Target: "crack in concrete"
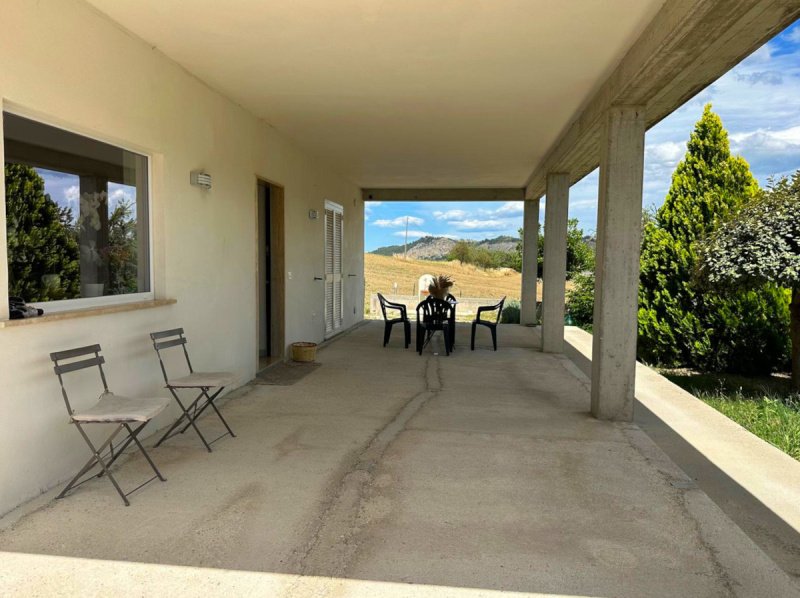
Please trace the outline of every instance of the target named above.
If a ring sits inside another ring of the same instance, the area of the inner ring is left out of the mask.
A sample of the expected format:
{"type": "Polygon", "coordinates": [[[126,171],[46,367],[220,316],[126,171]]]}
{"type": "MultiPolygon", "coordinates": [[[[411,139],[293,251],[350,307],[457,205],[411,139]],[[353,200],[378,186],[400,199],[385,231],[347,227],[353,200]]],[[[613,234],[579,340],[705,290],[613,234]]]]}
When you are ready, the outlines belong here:
{"type": "Polygon", "coordinates": [[[737,596],[736,586],[740,585],[730,575],[728,571],[719,558],[719,551],[706,539],[701,523],[687,503],[688,492],[694,492],[703,493],[697,487],[694,481],[673,463],[669,459],[645,434],[636,424],[618,424],[623,436],[638,455],[650,467],[668,484],[671,490],[670,495],[694,531],[694,539],[698,546],[707,554],[714,576],[724,588],[726,596],[737,596]]]}
{"type": "Polygon", "coordinates": [[[324,494],[330,498],[323,502],[318,515],[307,533],[309,538],[288,562],[290,570],[299,572],[301,577],[289,588],[289,596],[298,586],[303,576],[316,575],[331,577],[345,577],[350,566],[354,560],[359,547],[358,539],[366,525],[370,524],[370,517],[364,508],[379,462],[392,442],[405,430],[408,423],[426,403],[436,396],[443,389],[442,376],[438,360],[431,355],[425,362],[425,387],[406,400],[391,420],[373,435],[363,448],[346,461],[324,494]]]}

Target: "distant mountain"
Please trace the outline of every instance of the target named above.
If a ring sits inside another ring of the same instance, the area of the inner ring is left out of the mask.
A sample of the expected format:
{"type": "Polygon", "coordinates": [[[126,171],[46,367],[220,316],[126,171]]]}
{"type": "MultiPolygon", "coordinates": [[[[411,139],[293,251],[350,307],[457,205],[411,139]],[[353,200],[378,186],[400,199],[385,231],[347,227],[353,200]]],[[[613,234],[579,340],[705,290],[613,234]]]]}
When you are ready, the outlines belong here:
{"type": "MultiPolygon", "coordinates": [[[[409,243],[407,249],[407,256],[414,259],[437,260],[444,260],[450,252],[457,241],[448,237],[426,236],[409,243]]],[[[509,236],[498,236],[498,237],[477,242],[476,245],[494,251],[515,251],[519,239],[509,236]]],[[[369,253],[386,256],[402,255],[404,251],[403,245],[393,245],[375,249],[369,253]]]]}

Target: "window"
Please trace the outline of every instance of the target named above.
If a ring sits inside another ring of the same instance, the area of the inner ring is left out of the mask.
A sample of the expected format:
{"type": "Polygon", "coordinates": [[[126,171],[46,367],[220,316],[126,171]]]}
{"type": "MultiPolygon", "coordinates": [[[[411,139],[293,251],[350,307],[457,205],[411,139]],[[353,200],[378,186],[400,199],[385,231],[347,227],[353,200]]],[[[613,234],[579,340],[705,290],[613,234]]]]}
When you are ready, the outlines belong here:
{"type": "Polygon", "coordinates": [[[150,293],[150,268],[148,198],[148,157],[121,148],[5,112],[3,118],[9,294],[31,303],[75,300],[96,297],[150,293]]]}

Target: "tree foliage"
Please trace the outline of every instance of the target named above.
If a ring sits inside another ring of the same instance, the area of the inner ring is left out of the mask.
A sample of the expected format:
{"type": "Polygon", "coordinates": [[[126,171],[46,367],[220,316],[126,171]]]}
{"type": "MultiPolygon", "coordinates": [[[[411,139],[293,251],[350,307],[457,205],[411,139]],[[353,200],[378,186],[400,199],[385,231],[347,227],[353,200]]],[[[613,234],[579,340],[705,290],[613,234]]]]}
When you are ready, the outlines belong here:
{"type": "Polygon", "coordinates": [[[774,284],[792,290],[791,315],[792,364],[792,379],[794,388],[800,391],[800,171],[796,171],[791,180],[784,177],[774,184],[756,201],[745,207],[729,222],[719,228],[700,247],[697,274],[700,282],[720,288],[733,290],[757,288],[765,284],[774,284]]]}
{"type": "MultiPolygon", "coordinates": [[[[593,271],[595,262],[594,248],[587,243],[584,231],[579,226],[578,218],[572,218],[568,220],[567,237],[567,279],[571,279],[579,273],[593,271]]],[[[537,275],[540,279],[543,275],[544,263],[544,237],[541,224],[538,224],[538,254],[537,275]]],[[[521,265],[524,240],[524,229],[519,229],[520,240],[516,249],[521,265]]]]}
{"type": "Polygon", "coordinates": [[[71,228],[72,214],[68,208],[60,208],[44,190],[44,181],[34,168],[22,164],[5,163],[6,206],[9,279],[9,295],[22,297],[27,302],[67,299],[77,297],[80,293],[79,254],[78,243],[71,228]]]}
{"type": "Polygon", "coordinates": [[[785,332],[789,317],[785,294],[773,286],[764,286],[730,295],[722,295],[695,285],[693,277],[700,242],[756,197],[758,186],[743,158],[730,155],[728,136],[719,118],[707,104],[688,141],[686,154],[673,173],[672,183],[664,203],[651,218],[644,219],[639,300],[639,357],[647,361],[668,366],[686,366],[706,370],[735,370],[745,373],[767,372],[785,358],[787,346],[785,332]]]}

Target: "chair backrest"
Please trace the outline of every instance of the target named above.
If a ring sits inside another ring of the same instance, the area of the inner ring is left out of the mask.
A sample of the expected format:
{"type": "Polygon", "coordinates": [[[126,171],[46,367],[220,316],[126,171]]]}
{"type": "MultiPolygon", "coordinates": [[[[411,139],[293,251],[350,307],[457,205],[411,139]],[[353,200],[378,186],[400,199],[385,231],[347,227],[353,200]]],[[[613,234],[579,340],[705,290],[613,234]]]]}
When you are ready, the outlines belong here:
{"type": "Polygon", "coordinates": [[[384,320],[387,320],[386,308],[386,304],[387,300],[385,298],[381,293],[377,293],[377,297],[378,297],[382,313],[384,320]]]}
{"type": "Polygon", "coordinates": [[[489,306],[483,306],[479,307],[478,312],[478,320],[485,322],[490,322],[490,320],[486,320],[481,317],[484,312],[495,312],[495,319],[494,324],[499,324],[500,319],[502,315],[503,307],[507,296],[504,296],[499,303],[489,306]]]}
{"type": "Polygon", "coordinates": [[[454,315],[454,305],[448,301],[430,296],[418,304],[416,309],[417,315],[417,321],[436,328],[441,327],[444,321],[449,321],[454,315]]]}
{"type": "Polygon", "coordinates": [[[162,372],[166,383],[169,379],[162,356],[161,351],[167,349],[180,346],[182,348],[188,367],[190,374],[193,370],[186,345],[188,341],[185,337],[183,328],[176,328],[167,330],[149,333],[157,354],[162,372]]]}
{"type": "Polygon", "coordinates": [[[74,412],[69,401],[63,378],[65,374],[97,366],[105,393],[109,391],[102,364],[106,362],[101,354],[101,348],[99,344],[91,345],[67,350],[50,353],[50,357],[54,364],[54,371],[58,378],[64,400],[67,410],[71,416],[74,412]]]}
{"type": "Polygon", "coordinates": [[[505,300],[506,300],[506,296],[505,296],[500,300],[501,301],[492,308],[497,310],[496,311],[496,315],[495,324],[498,324],[502,315],[503,308],[505,300]]]}

